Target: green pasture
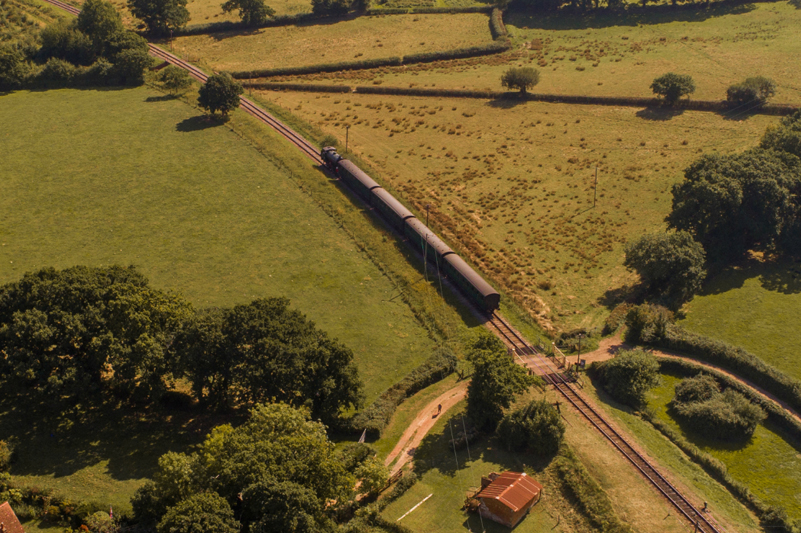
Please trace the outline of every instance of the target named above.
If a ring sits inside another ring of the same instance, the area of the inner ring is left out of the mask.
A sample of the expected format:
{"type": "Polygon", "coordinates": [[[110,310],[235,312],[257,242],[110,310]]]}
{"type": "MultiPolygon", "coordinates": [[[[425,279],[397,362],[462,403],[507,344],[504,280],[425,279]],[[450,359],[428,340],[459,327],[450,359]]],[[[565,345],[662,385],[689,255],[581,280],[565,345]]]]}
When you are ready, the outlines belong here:
{"type": "Polygon", "coordinates": [[[671,205],[670,187],[682,179],[684,169],[703,153],[729,153],[755,146],[767,126],[778,121],[776,117],[754,116],[742,121],[711,113],[694,112],[674,113],[662,110],[440,98],[264,92],[259,94],[344,142],[349,125],[349,149],[377,170],[376,178],[424,216],[428,204],[431,226],[533,315],[557,327],[598,326],[634,279],[622,265],[624,243],[662,227],[671,205]],[[597,205],[592,208],[596,165],[598,169],[597,205]]]}
{"type": "Polygon", "coordinates": [[[801,85],[796,74],[795,59],[801,55],[801,41],[797,37],[797,28],[801,21],[801,9],[786,1],[733,6],[716,4],[701,10],[654,11],[651,15],[638,12],[604,13],[581,16],[527,14],[507,11],[504,21],[515,46],[513,51],[499,55],[411,67],[308,76],[304,80],[340,80],[355,85],[381,81],[384,85],[502,90],[500,78],[505,69],[515,66],[530,66],[540,70],[540,83],[534,88],[535,92],[578,95],[653,97],[650,85],[654,78],[670,71],[692,75],[697,87],[691,98],[723,100],[728,86],[751,76],[762,75],[774,79],[778,84],[774,102],[801,104],[801,85]]]}
{"type": "MultiPolygon", "coordinates": [[[[680,489],[689,489],[694,496],[694,501],[707,501],[715,519],[722,523],[727,530],[742,532],[755,532],[762,531],[755,517],[720,484],[703,471],[701,467],[691,461],[683,452],[649,424],[634,414],[632,409],[618,403],[612,399],[593,382],[583,388],[611,418],[635,439],[635,443],[649,456],[656,459],[657,464],[670,481],[680,489]]],[[[659,388],[652,391],[649,397],[649,406],[655,406],[651,401],[657,390],[661,391],[668,386],[666,380],[659,388]]],[[[672,398],[672,387],[670,387],[670,398],[672,398]]]]}
{"type": "Polygon", "coordinates": [[[0,147],[5,156],[0,176],[0,281],[16,280],[25,272],[46,266],[135,264],[159,287],[179,291],[198,307],[232,305],[261,297],[285,295],[322,328],[353,348],[370,401],[429,355],[434,344],[400,297],[393,299],[397,289],[339,227],[299,187],[293,176],[318,172],[284,143],[265,131],[272,144],[272,154],[265,157],[224,126],[207,121],[196,110],[146,88],[119,90],[71,90],[13,93],[0,97],[0,118],[5,126],[0,147]]]}
{"type": "Polygon", "coordinates": [[[797,317],[801,309],[801,266],[789,260],[773,260],[763,261],[752,259],[716,275],[708,280],[702,293],[694,298],[686,307],[686,316],[680,323],[689,330],[718,339],[743,348],[796,379],[801,379],[801,369],[798,364],[798,347],[801,342],[801,332],[798,327],[797,317]]]}
{"type": "Polygon", "coordinates": [[[216,70],[235,71],[363,60],[437,51],[491,43],[487,14],[449,15],[403,15],[366,17],[322,23],[313,22],[287,26],[264,28],[244,33],[219,33],[175,38],[172,43],[173,51],[190,60],[200,62],[216,70]]]}
{"type": "Polygon", "coordinates": [[[784,508],[790,517],[796,520],[801,519],[801,443],[794,442],[789,436],[772,424],[759,425],[751,439],[744,443],[721,443],[697,436],[683,428],[670,414],[667,405],[673,398],[675,386],[682,378],[662,374],[662,385],[650,391],[647,402],[660,419],[682,433],[691,442],[725,464],[733,478],[749,487],[752,492],[766,503],[784,508]]]}
{"type": "MultiPolygon", "coordinates": [[[[395,521],[430,494],[430,498],[399,522],[413,531],[424,533],[460,533],[466,531],[482,531],[482,524],[478,515],[461,511],[468,492],[474,492],[480,487],[481,477],[493,472],[514,471],[524,471],[541,481],[546,464],[539,464],[526,455],[507,452],[493,439],[484,438],[470,447],[469,457],[466,449],[458,451],[456,456],[449,444],[452,425],[454,434],[460,430],[464,405],[463,401],[440,419],[415,452],[415,471],[421,479],[400,498],[388,506],[383,513],[388,520],[395,521]]],[[[546,533],[551,531],[557,523],[550,497],[546,496],[531,511],[515,529],[515,533],[546,533]]],[[[484,519],[483,526],[488,533],[500,533],[509,529],[484,519]]],[[[552,488],[546,485],[546,493],[552,488]]]]}

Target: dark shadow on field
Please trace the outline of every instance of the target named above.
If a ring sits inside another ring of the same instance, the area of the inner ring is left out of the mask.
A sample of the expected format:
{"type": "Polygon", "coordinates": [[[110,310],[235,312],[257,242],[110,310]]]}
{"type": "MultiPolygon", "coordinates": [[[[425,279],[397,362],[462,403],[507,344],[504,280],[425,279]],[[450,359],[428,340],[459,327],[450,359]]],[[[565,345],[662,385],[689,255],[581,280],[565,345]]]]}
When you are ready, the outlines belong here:
{"type": "Polygon", "coordinates": [[[12,475],[51,475],[57,478],[70,475],[85,468],[106,460],[109,475],[116,480],[139,479],[151,476],[157,466],[158,457],[169,451],[183,452],[191,445],[200,442],[213,426],[229,421],[224,417],[203,414],[195,407],[168,410],[164,408],[145,409],[105,405],[92,409],[64,409],[53,415],[52,405],[38,405],[20,397],[0,402],[0,435],[15,442],[15,452],[10,471],[12,475]]]}
{"type": "Polygon", "coordinates": [[[602,296],[598,298],[597,302],[610,310],[615,308],[619,304],[627,301],[631,302],[637,299],[644,288],[640,285],[625,285],[617,288],[607,290],[602,296]]]}
{"type": "Polygon", "coordinates": [[[684,113],[684,109],[680,109],[669,107],[648,107],[637,112],[636,111],[636,116],[642,119],[653,121],[668,121],[684,113]]]}
{"type": "Polygon", "coordinates": [[[747,104],[722,111],[717,112],[716,114],[725,120],[732,121],[740,121],[747,120],[752,117],[760,114],[760,109],[763,105],[759,103],[754,103],[750,104],[747,104]]]}
{"type": "Polygon", "coordinates": [[[524,104],[529,101],[523,98],[519,98],[517,94],[511,92],[508,97],[504,97],[498,98],[488,101],[485,105],[495,108],[502,109],[511,109],[516,107],[521,104],[524,104]]]}
{"type": "Polygon", "coordinates": [[[219,126],[220,126],[225,122],[223,121],[203,115],[196,116],[185,119],[176,125],[176,130],[180,132],[189,132],[198,131],[219,126]]]}
{"type": "Polygon", "coordinates": [[[145,99],[145,102],[151,103],[154,102],[160,102],[169,101],[177,99],[177,95],[167,94],[169,95],[155,96],[150,96],[145,99]]]}
{"type": "Polygon", "coordinates": [[[710,4],[700,3],[695,4],[638,6],[632,5],[625,9],[616,10],[602,9],[585,13],[577,13],[567,8],[555,13],[543,13],[516,11],[509,11],[504,18],[506,23],[521,28],[552,30],[596,29],[619,26],[655,25],[673,22],[700,22],[713,18],[729,15],[746,13],[755,9],[754,4],[745,2],[718,2],[710,4]]]}
{"type": "Polygon", "coordinates": [[[789,4],[793,6],[797,9],[801,9],[801,0],[789,0],[789,4]]]}
{"type": "Polygon", "coordinates": [[[797,260],[787,259],[761,260],[750,258],[725,268],[713,274],[708,278],[700,295],[710,295],[721,294],[742,287],[748,279],[759,278],[760,284],[764,289],[785,294],[796,294],[801,293],[801,263],[797,260]]]}
{"type": "Polygon", "coordinates": [[[280,24],[258,28],[246,28],[226,30],[207,33],[207,35],[216,41],[221,41],[227,39],[236,37],[256,35],[262,32],[275,28],[295,27],[296,28],[306,28],[316,26],[327,26],[336,24],[342,22],[353,20],[362,16],[354,12],[344,16],[328,17],[296,22],[287,24],[280,24]]]}
{"type": "Polygon", "coordinates": [[[482,435],[467,448],[457,449],[455,453],[450,443],[452,429],[454,437],[462,432],[462,416],[467,427],[471,427],[469,421],[462,410],[446,412],[443,426],[438,423],[414,451],[414,468],[420,477],[430,470],[435,469],[441,473],[458,479],[457,472],[459,472],[465,489],[480,488],[481,477],[490,474],[471,467],[471,461],[478,459],[499,465],[500,471],[511,471],[522,472],[529,468],[541,473],[550,463],[554,456],[540,457],[524,452],[508,451],[495,435],[482,435]]]}

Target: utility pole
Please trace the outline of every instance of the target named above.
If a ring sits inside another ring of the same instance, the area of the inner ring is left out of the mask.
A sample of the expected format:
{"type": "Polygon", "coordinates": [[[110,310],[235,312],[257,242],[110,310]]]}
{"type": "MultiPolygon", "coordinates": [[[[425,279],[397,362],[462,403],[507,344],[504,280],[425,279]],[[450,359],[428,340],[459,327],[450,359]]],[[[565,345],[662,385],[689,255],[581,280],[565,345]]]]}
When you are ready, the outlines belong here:
{"type": "Polygon", "coordinates": [[[594,195],[593,208],[595,208],[597,199],[597,190],[598,170],[598,165],[596,164],[595,174],[594,187],[594,195]]]}
{"type": "Polygon", "coordinates": [[[578,336],[579,343],[578,346],[578,350],[577,363],[575,364],[579,365],[580,364],[581,346],[581,341],[583,336],[584,335],[580,333],[578,336]]]}
{"type": "MultiPolygon", "coordinates": [[[[346,125],[346,146],[345,151],[347,154],[348,150],[349,134],[349,129],[350,125],[346,125]]],[[[597,172],[597,167],[596,169],[596,174],[597,172]]]]}
{"type": "Polygon", "coordinates": [[[425,209],[426,207],[426,226],[430,225],[429,224],[429,212],[430,204],[426,204],[425,209]]]}

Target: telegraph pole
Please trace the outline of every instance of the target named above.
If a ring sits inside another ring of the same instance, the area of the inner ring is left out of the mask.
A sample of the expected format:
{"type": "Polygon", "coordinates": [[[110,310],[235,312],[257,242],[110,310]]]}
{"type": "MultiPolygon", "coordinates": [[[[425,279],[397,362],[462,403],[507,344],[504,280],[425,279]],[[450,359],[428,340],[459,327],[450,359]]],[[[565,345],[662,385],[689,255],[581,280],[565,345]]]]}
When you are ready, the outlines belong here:
{"type": "MultiPolygon", "coordinates": [[[[347,154],[348,150],[349,133],[349,129],[350,125],[346,125],[346,146],[345,151],[347,154]]],[[[597,172],[597,167],[596,169],[596,174],[597,172]]]]}
{"type": "Polygon", "coordinates": [[[594,195],[593,208],[595,208],[597,199],[597,190],[598,170],[598,165],[596,164],[595,174],[594,187],[594,195]]]}

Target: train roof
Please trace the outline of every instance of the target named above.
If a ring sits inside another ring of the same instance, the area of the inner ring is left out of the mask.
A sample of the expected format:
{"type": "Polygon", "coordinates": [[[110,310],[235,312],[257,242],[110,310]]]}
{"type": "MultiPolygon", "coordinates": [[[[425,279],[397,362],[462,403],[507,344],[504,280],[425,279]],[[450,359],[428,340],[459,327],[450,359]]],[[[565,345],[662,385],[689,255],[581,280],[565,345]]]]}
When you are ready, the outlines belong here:
{"type": "Polygon", "coordinates": [[[406,222],[410,229],[420,236],[421,242],[425,243],[427,241],[429,247],[431,247],[441,256],[453,252],[437,235],[418,219],[413,218],[406,220],[406,222]]]}
{"type": "Polygon", "coordinates": [[[380,185],[351,161],[346,159],[341,159],[339,162],[340,168],[344,169],[365,186],[369,191],[380,186],[380,185]]]}
{"type": "Polygon", "coordinates": [[[371,190],[373,195],[374,195],[395,213],[401,220],[405,220],[411,217],[414,217],[413,213],[409,210],[389,193],[385,189],[380,188],[371,190]]]}
{"type": "Polygon", "coordinates": [[[452,253],[444,256],[444,260],[450,263],[452,267],[456,270],[479,291],[482,296],[487,296],[493,294],[498,294],[496,290],[490,285],[471,267],[456,253],[452,253]]]}

